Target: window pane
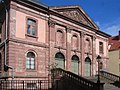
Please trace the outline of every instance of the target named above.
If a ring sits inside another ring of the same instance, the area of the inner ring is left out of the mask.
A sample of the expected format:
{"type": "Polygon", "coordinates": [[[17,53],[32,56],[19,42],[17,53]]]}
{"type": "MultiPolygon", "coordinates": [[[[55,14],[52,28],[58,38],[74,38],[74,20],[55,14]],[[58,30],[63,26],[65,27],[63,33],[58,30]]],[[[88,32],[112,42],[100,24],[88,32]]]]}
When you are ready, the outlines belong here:
{"type": "Polygon", "coordinates": [[[31,61],[34,61],[34,58],[31,58],[31,61]]]}
{"type": "Polygon", "coordinates": [[[35,35],[35,27],[32,27],[32,35],[35,35]]]}
{"type": "Polygon", "coordinates": [[[26,61],[26,64],[29,65],[31,63],[28,61],[26,61]]]}
{"type": "Polygon", "coordinates": [[[26,65],[26,68],[29,69],[30,69],[30,65],[26,65]]]}
{"type": "Polygon", "coordinates": [[[27,34],[30,34],[30,25],[28,25],[27,28],[27,34]]]}
{"type": "Polygon", "coordinates": [[[31,69],[34,69],[34,65],[31,65],[31,69]]]}
{"type": "Polygon", "coordinates": [[[34,65],[34,61],[31,61],[31,64],[34,65]]]}

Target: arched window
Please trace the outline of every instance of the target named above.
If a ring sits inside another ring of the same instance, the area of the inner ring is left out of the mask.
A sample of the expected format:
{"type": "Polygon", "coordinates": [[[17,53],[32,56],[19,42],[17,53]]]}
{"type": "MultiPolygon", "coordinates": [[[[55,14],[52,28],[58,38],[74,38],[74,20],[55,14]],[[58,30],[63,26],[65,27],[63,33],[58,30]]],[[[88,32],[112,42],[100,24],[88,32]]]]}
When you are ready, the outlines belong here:
{"type": "Polygon", "coordinates": [[[73,35],[72,40],[72,47],[73,49],[77,49],[78,47],[78,37],[75,35],[73,35]]]}
{"type": "Polygon", "coordinates": [[[85,66],[84,70],[85,68],[84,72],[85,76],[90,76],[91,74],[91,59],[87,56],[85,59],[85,66]]]}
{"type": "Polygon", "coordinates": [[[26,58],[26,69],[33,69],[34,71],[35,67],[35,54],[32,52],[28,52],[26,58]]]}
{"type": "Polygon", "coordinates": [[[73,55],[71,59],[71,69],[73,73],[78,74],[79,74],[79,57],[77,55],[73,55]]]}
{"type": "Polygon", "coordinates": [[[90,50],[91,49],[90,46],[90,41],[91,40],[87,39],[85,41],[85,50],[88,54],[90,50]]]}
{"type": "Polygon", "coordinates": [[[56,43],[57,45],[62,46],[63,42],[64,38],[63,40],[63,32],[61,30],[57,30],[56,39],[56,43]]]}
{"type": "Polygon", "coordinates": [[[59,52],[55,54],[55,60],[57,64],[57,67],[60,68],[64,69],[65,67],[65,59],[64,55],[60,52],[59,52]]]}

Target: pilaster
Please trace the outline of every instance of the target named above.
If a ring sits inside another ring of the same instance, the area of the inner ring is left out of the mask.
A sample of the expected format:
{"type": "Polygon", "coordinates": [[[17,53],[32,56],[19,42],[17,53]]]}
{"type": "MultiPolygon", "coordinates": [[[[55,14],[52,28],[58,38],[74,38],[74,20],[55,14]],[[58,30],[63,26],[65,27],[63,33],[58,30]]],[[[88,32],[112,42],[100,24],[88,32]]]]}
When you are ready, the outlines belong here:
{"type": "Polygon", "coordinates": [[[83,32],[81,32],[81,75],[84,76],[84,65],[85,59],[84,54],[85,52],[84,41],[85,43],[84,39],[85,37],[85,33],[83,32]]]}
{"type": "Polygon", "coordinates": [[[48,53],[49,57],[49,60],[47,61],[49,61],[48,64],[48,65],[53,64],[54,60],[55,53],[54,53],[55,39],[55,23],[56,25],[55,21],[50,20],[49,19],[48,24],[49,36],[48,34],[49,38],[48,36],[49,41],[48,39],[49,43],[49,55],[48,53]]]}
{"type": "Polygon", "coordinates": [[[67,42],[66,43],[67,47],[66,54],[66,70],[71,70],[71,28],[68,27],[67,29],[66,27],[67,31],[66,35],[67,33],[66,38],[67,36],[66,40],[67,42]]]}
{"type": "Polygon", "coordinates": [[[92,51],[92,75],[95,75],[96,73],[96,37],[94,35],[92,38],[93,47],[91,48],[93,48],[92,51]]]}

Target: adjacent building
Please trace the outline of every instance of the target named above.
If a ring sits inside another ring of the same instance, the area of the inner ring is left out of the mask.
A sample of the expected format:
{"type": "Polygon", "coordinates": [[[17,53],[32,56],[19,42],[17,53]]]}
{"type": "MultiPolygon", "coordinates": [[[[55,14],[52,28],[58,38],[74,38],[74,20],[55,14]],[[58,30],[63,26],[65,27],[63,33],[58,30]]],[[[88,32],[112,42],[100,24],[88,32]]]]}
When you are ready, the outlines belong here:
{"type": "Polygon", "coordinates": [[[6,2],[1,2],[0,7],[0,30],[1,34],[0,55],[0,73],[1,77],[5,77],[10,78],[12,77],[12,69],[14,72],[14,78],[19,80],[22,79],[48,79],[49,69],[59,67],[64,69],[75,73],[82,76],[92,76],[97,74],[97,62],[96,58],[99,54],[102,58],[100,63],[101,65],[101,69],[107,69],[108,67],[108,38],[111,36],[99,30],[98,26],[92,20],[85,12],[80,6],[58,6],[50,7],[35,1],[36,0],[6,0],[6,2]],[[6,69],[6,66],[8,70],[4,70],[6,69]]]}
{"type": "Polygon", "coordinates": [[[109,38],[109,71],[114,74],[119,75],[120,75],[120,32],[119,30],[119,34],[115,36],[109,38]]]}

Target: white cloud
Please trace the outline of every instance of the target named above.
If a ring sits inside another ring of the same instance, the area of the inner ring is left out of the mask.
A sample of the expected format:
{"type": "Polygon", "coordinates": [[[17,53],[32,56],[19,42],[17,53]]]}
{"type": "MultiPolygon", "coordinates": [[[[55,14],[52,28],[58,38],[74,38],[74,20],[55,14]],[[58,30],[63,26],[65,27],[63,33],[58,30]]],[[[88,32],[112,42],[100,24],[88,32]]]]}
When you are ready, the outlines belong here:
{"type": "Polygon", "coordinates": [[[104,32],[105,32],[113,36],[119,35],[118,34],[119,29],[120,31],[120,18],[117,19],[111,22],[103,24],[100,25],[100,29],[104,32]]]}
{"type": "Polygon", "coordinates": [[[113,36],[119,35],[118,34],[119,29],[120,31],[120,25],[118,24],[119,25],[114,25],[109,27],[109,25],[107,28],[103,29],[103,31],[113,36]]]}

